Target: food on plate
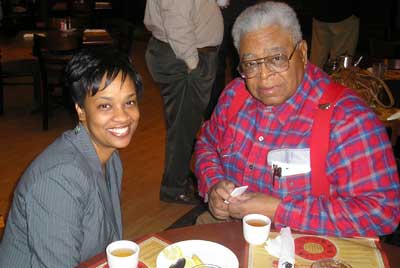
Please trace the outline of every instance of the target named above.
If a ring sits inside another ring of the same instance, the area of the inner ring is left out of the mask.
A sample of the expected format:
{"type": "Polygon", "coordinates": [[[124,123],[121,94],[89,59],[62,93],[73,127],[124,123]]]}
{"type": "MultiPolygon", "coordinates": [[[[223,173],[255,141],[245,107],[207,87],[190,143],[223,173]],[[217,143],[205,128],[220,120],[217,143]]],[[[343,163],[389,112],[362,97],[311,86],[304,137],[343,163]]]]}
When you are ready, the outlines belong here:
{"type": "Polygon", "coordinates": [[[165,257],[172,262],[176,261],[180,258],[185,258],[185,264],[184,268],[191,268],[197,265],[203,264],[202,260],[195,254],[194,254],[190,256],[184,255],[180,247],[178,246],[172,246],[166,248],[162,251],[165,257]]]}
{"type": "Polygon", "coordinates": [[[169,260],[175,261],[176,260],[181,257],[183,257],[183,254],[179,246],[171,246],[166,248],[162,251],[165,257],[169,260]]]}

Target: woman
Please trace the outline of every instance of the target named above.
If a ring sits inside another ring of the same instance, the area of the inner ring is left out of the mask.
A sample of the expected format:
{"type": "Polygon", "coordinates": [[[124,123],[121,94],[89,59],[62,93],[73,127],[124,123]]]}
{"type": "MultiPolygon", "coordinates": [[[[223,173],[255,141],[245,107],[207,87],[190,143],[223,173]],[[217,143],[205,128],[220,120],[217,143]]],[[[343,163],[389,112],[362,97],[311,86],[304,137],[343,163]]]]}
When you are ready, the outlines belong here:
{"type": "Polygon", "coordinates": [[[66,68],[66,83],[71,93],[80,122],[75,129],[64,133],[32,162],[21,178],[16,188],[3,239],[0,248],[0,267],[52,267],[74,267],[79,263],[102,251],[111,242],[122,238],[120,198],[122,167],[117,149],[127,147],[139,121],[139,113],[137,99],[142,90],[141,79],[125,56],[114,50],[98,49],[94,50],[83,50],[75,55],[66,68]]]}

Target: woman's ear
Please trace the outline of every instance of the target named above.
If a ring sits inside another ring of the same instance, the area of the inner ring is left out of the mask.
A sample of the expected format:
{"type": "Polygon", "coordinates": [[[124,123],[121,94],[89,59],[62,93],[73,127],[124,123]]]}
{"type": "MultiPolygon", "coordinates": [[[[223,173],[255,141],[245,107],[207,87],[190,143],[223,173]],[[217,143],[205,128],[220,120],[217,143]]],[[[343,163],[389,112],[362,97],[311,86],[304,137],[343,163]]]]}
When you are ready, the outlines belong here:
{"type": "Polygon", "coordinates": [[[76,103],[75,106],[76,111],[78,116],[79,121],[82,122],[86,121],[86,115],[85,110],[76,103]]]}

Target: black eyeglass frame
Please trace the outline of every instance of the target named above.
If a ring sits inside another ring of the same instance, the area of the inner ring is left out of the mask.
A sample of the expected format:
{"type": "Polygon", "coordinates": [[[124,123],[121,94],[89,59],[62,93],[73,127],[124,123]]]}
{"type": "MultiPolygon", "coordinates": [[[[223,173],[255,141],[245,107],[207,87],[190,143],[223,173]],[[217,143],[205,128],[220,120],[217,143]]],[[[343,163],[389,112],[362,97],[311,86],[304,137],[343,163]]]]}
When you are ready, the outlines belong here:
{"type": "Polygon", "coordinates": [[[237,70],[243,79],[248,79],[252,78],[256,76],[260,73],[261,70],[260,65],[263,64],[272,72],[277,73],[283,72],[288,70],[290,66],[290,61],[292,58],[299,45],[302,41],[298,41],[295,45],[292,51],[287,59],[287,66],[286,68],[279,71],[277,71],[274,69],[270,67],[271,58],[272,59],[278,56],[287,56],[283,53],[281,53],[270,56],[265,57],[246,61],[240,62],[237,68],[237,70]],[[245,73],[241,71],[241,67],[240,69],[241,64],[245,63],[247,62],[256,62],[257,64],[257,70],[253,75],[249,77],[245,73]]]}

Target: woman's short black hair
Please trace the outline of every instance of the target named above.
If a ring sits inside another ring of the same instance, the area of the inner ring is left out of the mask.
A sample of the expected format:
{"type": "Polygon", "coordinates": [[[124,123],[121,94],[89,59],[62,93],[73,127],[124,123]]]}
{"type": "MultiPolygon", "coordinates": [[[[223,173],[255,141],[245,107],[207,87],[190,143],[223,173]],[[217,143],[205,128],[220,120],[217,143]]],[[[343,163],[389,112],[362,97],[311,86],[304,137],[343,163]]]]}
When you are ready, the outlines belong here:
{"type": "Polygon", "coordinates": [[[136,90],[136,94],[140,97],[142,93],[143,89],[142,79],[136,71],[127,55],[115,49],[105,48],[93,48],[89,49],[83,49],[76,53],[68,63],[65,69],[65,86],[69,89],[73,102],[82,107],[85,99],[90,93],[92,97],[100,90],[102,90],[112,83],[112,82],[121,71],[122,75],[122,81],[125,81],[127,75],[135,84],[136,90]],[[101,89],[100,86],[105,76],[105,83],[101,89]]]}

